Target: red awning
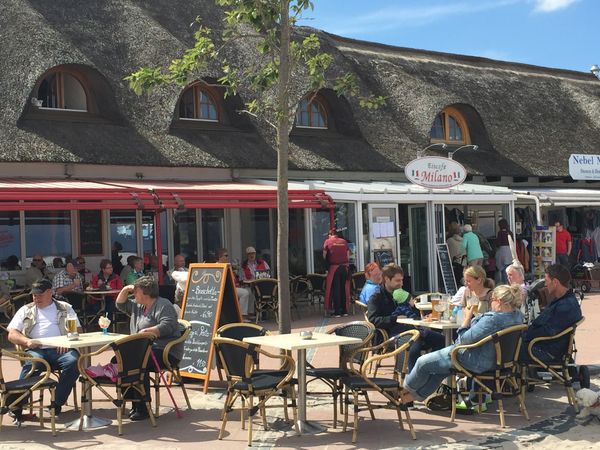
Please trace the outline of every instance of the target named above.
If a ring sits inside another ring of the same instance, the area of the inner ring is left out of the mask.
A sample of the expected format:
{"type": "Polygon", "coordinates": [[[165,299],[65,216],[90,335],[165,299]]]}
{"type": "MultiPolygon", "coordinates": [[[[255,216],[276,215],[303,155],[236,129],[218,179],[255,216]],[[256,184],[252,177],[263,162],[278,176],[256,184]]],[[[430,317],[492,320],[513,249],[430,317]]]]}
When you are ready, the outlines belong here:
{"type": "MultiPolygon", "coordinates": [[[[24,179],[14,179],[0,179],[0,211],[30,210],[86,210],[109,209],[113,210],[136,209],[151,210],[195,208],[277,208],[277,186],[254,183],[215,183],[176,182],[162,181],[114,181],[56,180],[24,179]]],[[[293,185],[288,188],[289,208],[302,208],[331,209],[334,205],[333,200],[323,190],[296,189],[293,185]]]]}

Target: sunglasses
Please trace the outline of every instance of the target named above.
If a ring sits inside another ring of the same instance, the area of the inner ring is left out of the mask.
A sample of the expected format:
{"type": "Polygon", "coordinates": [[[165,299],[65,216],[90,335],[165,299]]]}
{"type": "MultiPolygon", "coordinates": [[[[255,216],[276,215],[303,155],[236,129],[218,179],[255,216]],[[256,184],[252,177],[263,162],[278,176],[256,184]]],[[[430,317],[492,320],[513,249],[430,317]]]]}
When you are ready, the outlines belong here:
{"type": "Polygon", "coordinates": [[[32,261],[36,262],[40,262],[44,260],[42,259],[32,259],[32,261]]]}

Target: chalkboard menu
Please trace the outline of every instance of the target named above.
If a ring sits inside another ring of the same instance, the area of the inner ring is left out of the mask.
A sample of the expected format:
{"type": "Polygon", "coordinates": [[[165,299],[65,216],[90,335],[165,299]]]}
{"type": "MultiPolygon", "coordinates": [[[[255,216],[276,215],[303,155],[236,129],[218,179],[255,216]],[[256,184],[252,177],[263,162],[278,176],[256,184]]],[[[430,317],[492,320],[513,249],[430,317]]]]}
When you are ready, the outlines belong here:
{"type": "Polygon", "coordinates": [[[375,249],[374,252],[374,259],[379,265],[382,269],[386,265],[394,262],[394,258],[392,249],[375,249]]]}
{"type": "Polygon", "coordinates": [[[80,250],[81,255],[103,255],[103,247],[102,230],[103,226],[102,211],[98,210],[81,210],[79,213],[79,222],[80,250]]]}
{"type": "Polygon", "coordinates": [[[182,306],[182,317],[191,323],[192,330],[184,345],[184,353],[180,364],[182,376],[205,379],[204,392],[207,392],[213,354],[212,338],[219,327],[225,324],[238,322],[242,321],[233,275],[229,264],[190,264],[182,306]]]}
{"type": "Polygon", "coordinates": [[[446,243],[436,245],[439,264],[444,285],[445,291],[447,294],[454,295],[457,291],[457,287],[453,269],[451,261],[449,254],[448,247],[446,243]]]}

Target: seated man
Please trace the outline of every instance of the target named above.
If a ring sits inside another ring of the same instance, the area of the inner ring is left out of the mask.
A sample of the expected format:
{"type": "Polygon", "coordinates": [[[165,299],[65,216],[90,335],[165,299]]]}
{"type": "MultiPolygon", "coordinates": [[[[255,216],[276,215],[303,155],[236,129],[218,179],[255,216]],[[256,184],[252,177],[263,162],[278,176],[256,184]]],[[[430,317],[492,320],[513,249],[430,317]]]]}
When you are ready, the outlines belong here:
{"type": "MultiPolygon", "coordinates": [[[[117,308],[131,317],[130,326],[131,334],[144,332],[153,334],[156,338],[153,343],[152,351],[160,365],[163,360],[163,352],[168,342],[181,337],[181,331],[178,321],[178,316],[171,302],[159,296],[158,284],[152,276],[144,276],[135,280],[134,284],[125,286],[118,295],[116,301],[117,308]],[[134,300],[127,299],[132,293],[134,300]]],[[[143,420],[149,417],[145,402],[134,392],[130,391],[136,398],[129,416],[131,420],[143,420]]],[[[174,347],[168,357],[172,365],[177,365],[183,356],[183,342],[179,345],[174,347]]],[[[149,376],[147,371],[144,383],[146,391],[146,396],[150,394],[149,376]]],[[[155,370],[154,362],[150,360],[148,370],[155,370]]]]}
{"type": "Polygon", "coordinates": [[[68,262],[64,269],[55,275],[53,279],[53,289],[56,295],[63,295],[69,293],[77,292],[81,293],[83,292],[84,282],[83,278],[76,269],[73,262],[68,262]]]}
{"type": "Polygon", "coordinates": [[[44,260],[42,256],[37,254],[32,257],[31,266],[27,270],[25,276],[25,286],[29,288],[37,280],[41,278],[48,278],[50,274],[46,268],[44,260]]]}
{"type": "MultiPolygon", "coordinates": [[[[390,337],[399,334],[414,327],[397,323],[397,318],[401,315],[397,310],[398,306],[393,299],[393,292],[403,287],[403,271],[401,267],[393,263],[385,266],[382,271],[383,281],[378,291],[374,293],[368,301],[368,320],[376,327],[386,330],[390,337]]],[[[426,329],[419,329],[420,337],[410,349],[409,354],[408,369],[411,370],[420,354],[422,350],[437,350],[443,348],[445,343],[444,337],[438,332],[426,329]]],[[[416,317],[420,317],[417,311],[416,317]]],[[[414,306],[414,300],[412,306],[414,306]]]]}
{"type": "MultiPolygon", "coordinates": [[[[250,299],[250,289],[243,287],[239,287],[237,277],[236,280],[236,290],[239,302],[240,309],[241,313],[245,318],[249,313],[254,310],[253,304],[251,304],[250,299]]],[[[225,248],[218,248],[217,253],[218,263],[230,263],[229,254],[228,250],[225,248]]]]}
{"type": "Polygon", "coordinates": [[[360,293],[359,300],[363,304],[367,305],[369,300],[373,294],[379,290],[379,287],[382,282],[382,272],[378,264],[374,262],[370,262],[365,268],[365,277],[366,281],[360,293]]]}
{"type": "MultiPolygon", "coordinates": [[[[67,334],[66,321],[67,317],[76,315],[68,303],[60,301],[53,297],[52,290],[52,283],[46,279],[39,279],[32,284],[31,293],[34,301],[19,309],[8,326],[9,333],[8,338],[11,343],[22,346],[30,355],[46,360],[52,368],[61,370],[55,397],[55,414],[60,414],[62,406],[66,401],[79,375],[77,364],[79,353],[75,350],[70,350],[63,348],[43,347],[35,340],[39,338],[53,337],[67,334]]],[[[27,362],[22,369],[20,378],[24,378],[31,368],[31,363],[27,362]]],[[[18,420],[20,411],[14,412],[18,420]]],[[[78,332],[82,331],[78,320],[78,332]]]]}
{"type": "MultiPolygon", "coordinates": [[[[570,288],[571,275],[567,268],[559,264],[554,264],[547,267],[545,271],[545,287],[548,291],[549,297],[553,299],[532,322],[525,334],[521,348],[520,361],[529,361],[528,346],[532,339],[543,336],[551,336],[557,334],[581,320],[582,314],[580,306],[573,292],[570,288]]],[[[534,355],[542,361],[547,362],[555,361],[563,355],[568,344],[568,335],[557,341],[541,342],[533,348],[534,355]]]]}
{"type": "Polygon", "coordinates": [[[139,257],[135,257],[132,261],[132,269],[128,273],[124,282],[125,285],[133,285],[136,280],[144,276],[144,262],[143,258],[139,257]]]}

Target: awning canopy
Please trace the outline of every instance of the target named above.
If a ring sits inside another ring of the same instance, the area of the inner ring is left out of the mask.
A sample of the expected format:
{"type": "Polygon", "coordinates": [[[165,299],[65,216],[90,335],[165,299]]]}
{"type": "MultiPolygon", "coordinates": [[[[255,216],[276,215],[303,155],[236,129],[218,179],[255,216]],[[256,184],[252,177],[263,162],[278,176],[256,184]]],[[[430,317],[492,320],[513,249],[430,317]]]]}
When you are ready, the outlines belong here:
{"type": "Polygon", "coordinates": [[[550,207],[554,206],[559,207],[580,207],[591,206],[596,207],[600,206],[600,190],[594,189],[536,188],[532,188],[525,190],[514,190],[515,194],[524,198],[531,197],[535,197],[541,206],[546,207],[550,207]]]}
{"type": "MultiPolygon", "coordinates": [[[[273,183],[260,184],[252,182],[239,183],[235,182],[215,182],[135,181],[93,181],[69,179],[61,180],[51,180],[17,178],[13,179],[0,179],[0,211],[31,210],[87,210],[108,209],[115,210],[136,209],[151,210],[199,208],[277,208],[277,186],[273,183]]],[[[323,190],[308,189],[303,185],[290,184],[288,190],[288,208],[302,208],[331,209],[334,205],[332,200],[323,190]]]]}

